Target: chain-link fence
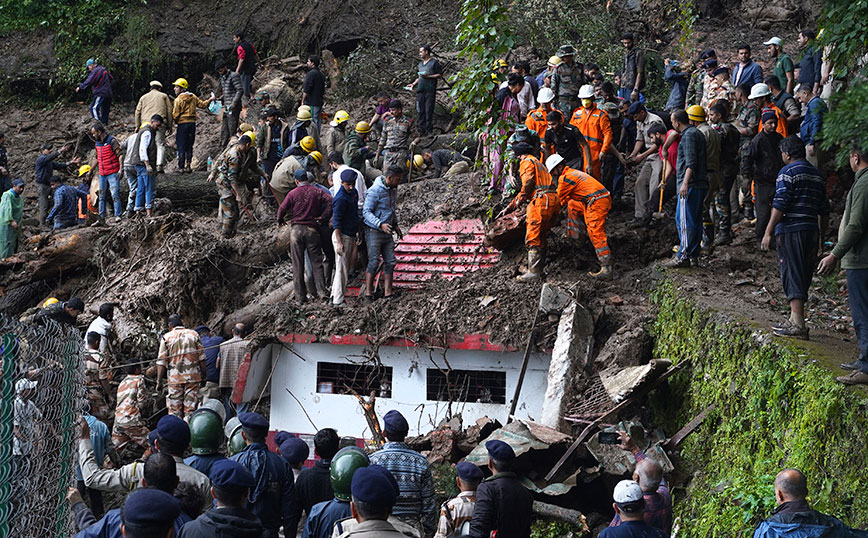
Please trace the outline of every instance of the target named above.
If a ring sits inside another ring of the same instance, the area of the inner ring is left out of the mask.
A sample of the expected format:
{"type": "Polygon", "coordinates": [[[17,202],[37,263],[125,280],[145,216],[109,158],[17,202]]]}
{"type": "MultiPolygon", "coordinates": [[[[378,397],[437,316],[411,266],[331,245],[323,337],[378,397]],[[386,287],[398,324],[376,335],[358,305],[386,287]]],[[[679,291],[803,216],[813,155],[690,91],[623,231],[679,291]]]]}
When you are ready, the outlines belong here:
{"type": "Polygon", "coordinates": [[[75,448],[77,424],[83,393],[83,380],[80,362],[81,337],[75,328],[50,321],[23,324],[0,313],[0,538],[65,537],[74,535],[74,525],[65,495],[68,487],[75,483],[75,448]]]}

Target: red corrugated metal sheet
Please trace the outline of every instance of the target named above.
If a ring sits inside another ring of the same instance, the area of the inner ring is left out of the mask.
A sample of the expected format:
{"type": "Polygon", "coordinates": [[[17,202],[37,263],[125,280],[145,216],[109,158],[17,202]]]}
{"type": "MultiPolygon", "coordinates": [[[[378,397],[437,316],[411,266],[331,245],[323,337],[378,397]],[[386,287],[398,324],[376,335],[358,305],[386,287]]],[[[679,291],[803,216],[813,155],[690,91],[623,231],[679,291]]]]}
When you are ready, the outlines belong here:
{"type": "Polygon", "coordinates": [[[424,281],[437,277],[449,280],[460,277],[467,273],[492,266],[499,261],[500,251],[482,245],[485,230],[483,224],[478,218],[448,221],[430,221],[413,226],[396,246],[396,257],[398,262],[394,274],[394,282],[397,287],[418,288],[424,281]]]}

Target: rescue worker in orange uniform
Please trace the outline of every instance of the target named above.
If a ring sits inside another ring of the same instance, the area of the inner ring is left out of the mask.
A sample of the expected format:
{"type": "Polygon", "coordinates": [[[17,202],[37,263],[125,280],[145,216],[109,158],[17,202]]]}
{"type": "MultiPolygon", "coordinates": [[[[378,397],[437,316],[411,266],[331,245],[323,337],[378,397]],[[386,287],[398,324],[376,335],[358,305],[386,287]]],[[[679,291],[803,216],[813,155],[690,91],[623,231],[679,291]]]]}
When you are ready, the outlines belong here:
{"type": "Polygon", "coordinates": [[[546,119],[548,112],[555,110],[553,103],[555,96],[551,88],[544,87],[539,90],[537,100],[540,106],[536,109],[530,111],[526,117],[525,124],[528,128],[536,132],[539,136],[540,140],[544,140],[547,123],[546,119]]]}
{"type": "Polygon", "coordinates": [[[502,213],[502,215],[512,210],[522,203],[528,203],[526,233],[525,243],[528,250],[528,267],[525,273],[516,278],[521,281],[531,281],[541,277],[547,236],[560,210],[557,192],[557,183],[540,160],[534,154],[534,148],[529,144],[522,142],[513,145],[513,150],[520,159],[519,171],[522,182],[522,189],[502,213]]]}
{"type": "Polygon", "coordinates": [[[588,236],[595,249],[601,268],[596,272],[588,272],[591,276],[601,278],[612,278],[611,255],[605,231],[605,222],[611,207],[611,197],[609,192],[598,180],[583,172],[570,168],[560,155],[555,154],[546,159],[546,167],[557,185],[557,195],[560,205],[567,208],[567,236],[573,238],[578,237],[579,227],[579,219],[583,216],[588,236]]]}
{"type": "Polygon", "coordinates": [[[590,85],[582,85],[578,95],[581,101],[581,106],[576,109],[570,121],[580,131],[587,141],[590,147],[592,162],[592,176],[599,180],[602,176],[601,164],[603,156],[610,151],[613,135],[608,114],[597,107],[595,100],[594,87],[590,85]]]}
{"type": "MultiPolygon", "coordinates": [[[[777,127],[776,131],[785,139],[788,135],[788,122],[787,117],[780,108],[775,105],[772,99],[772,93],[768,85],[762,83],[753,85],[748,99],[753,101],[764,113],[767,108],[773,110],[777,117],[777,127]]],[[[762,131],[762,122],[761,120],[758,129],[762,131]]]]}

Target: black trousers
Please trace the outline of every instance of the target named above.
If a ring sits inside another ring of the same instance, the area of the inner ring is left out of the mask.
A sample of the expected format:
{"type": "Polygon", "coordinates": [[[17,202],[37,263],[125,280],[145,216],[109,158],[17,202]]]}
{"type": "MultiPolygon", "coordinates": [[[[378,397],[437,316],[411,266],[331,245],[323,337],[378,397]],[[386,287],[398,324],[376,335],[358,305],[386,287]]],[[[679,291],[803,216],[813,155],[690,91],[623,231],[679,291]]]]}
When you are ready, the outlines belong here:
{"type": "Polygon", "coordinates": [[[420,134],[431,134],[433,130],[433,116],[435,101],[435,92],[418,92],[416,95],[417,113],[419,130],[420,134]]]}

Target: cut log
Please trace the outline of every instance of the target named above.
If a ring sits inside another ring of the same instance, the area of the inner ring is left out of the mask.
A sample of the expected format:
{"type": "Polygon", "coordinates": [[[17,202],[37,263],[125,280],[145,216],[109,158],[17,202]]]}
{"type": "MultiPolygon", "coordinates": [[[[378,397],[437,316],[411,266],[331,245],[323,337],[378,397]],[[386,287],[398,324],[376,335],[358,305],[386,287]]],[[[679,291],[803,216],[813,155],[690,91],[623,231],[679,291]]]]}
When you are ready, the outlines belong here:
{"type": "Polygon", "coordinates": [[[9,290],[37,281],[53,279],[65,272],[69,272],[85,265],[90,262],[94,253],[97,238],[108,230],[105,228],[91,228],[76,228],[51,234],[42,234],[31,237],[28,245],[23,246],[24,250],[11,257],[0,260],[0,280],[3,284],[3,288],[9,290]],[[45,245],[34,251],[36,245],[45,245]]]}
{"type": "Polygon", "coordinates": [[[292,296],[294,290],[292,280],[282,286],[242,308],[227,316],[223,324],[223,334],[230,335],[235,323],[243,323],[248,326],[253,323],[264,306],[286,301],[292,296]]]}
{"type": "Polygon", "coordinates": [[[590,530],[587,525],[585,516],[581,512],[534,500],[532,509],[534,514],[547,518],[553,519],[567,523],[577,528],[581,529],[583,533],[588,534],[590,530]]]}

